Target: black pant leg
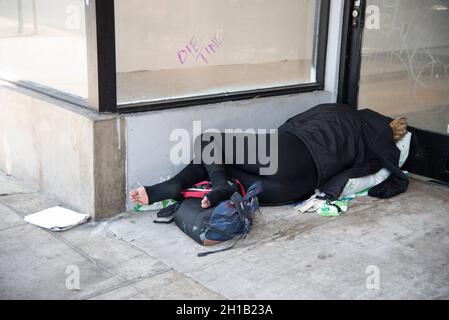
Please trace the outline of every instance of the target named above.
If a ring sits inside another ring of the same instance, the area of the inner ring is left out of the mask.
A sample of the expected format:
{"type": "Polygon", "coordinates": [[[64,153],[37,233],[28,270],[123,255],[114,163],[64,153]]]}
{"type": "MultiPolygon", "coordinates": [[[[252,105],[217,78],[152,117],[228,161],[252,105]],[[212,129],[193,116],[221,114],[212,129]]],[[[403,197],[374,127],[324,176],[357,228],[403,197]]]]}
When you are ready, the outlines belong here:
{"type": "Polygon", "coordinates": [[[178,200],[182,199],[181,190],[188,188],[197,183],[208,178],[207,172],[204,167],[200,164],[196,164],[190,163],[176,175],[172,178],[166,181],[150,186],[146,186],[145,189],[149,198],[150,203],[161,201],[167,199],[173,199],[178,200]]]}

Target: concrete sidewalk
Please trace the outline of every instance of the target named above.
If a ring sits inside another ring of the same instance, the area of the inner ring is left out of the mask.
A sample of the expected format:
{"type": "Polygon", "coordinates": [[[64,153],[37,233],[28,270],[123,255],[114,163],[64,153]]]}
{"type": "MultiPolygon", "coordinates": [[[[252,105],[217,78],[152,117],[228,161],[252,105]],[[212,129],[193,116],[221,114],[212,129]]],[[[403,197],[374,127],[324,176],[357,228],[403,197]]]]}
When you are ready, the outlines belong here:
{"type": "Polygon", "coordinates": [[[205,249],[186,236],[174,225],[157,225],[153,223],[154,213],[125,213],[113,219],[96,223],[90,222],[66,232],[53,233],[23,222],[23,216],[59,204],[12,178],[0,173],[0,299],[382,299],[449,299],[449,188],[412,179],[408,192],[393,199],[379,200],[367,197],[354,200],[347,214],[337,218],[327,218],[312,214],[299,214],[290,207],[263,208],[248,239],[240,241],[235,249],[201,258],[195,255],[205,249]],[[66,282],[74,265],[80,271],[80,290],[68,290],[66,282]],[[379,289],[367,289],[366,282],[379,284],[379,289]]]}

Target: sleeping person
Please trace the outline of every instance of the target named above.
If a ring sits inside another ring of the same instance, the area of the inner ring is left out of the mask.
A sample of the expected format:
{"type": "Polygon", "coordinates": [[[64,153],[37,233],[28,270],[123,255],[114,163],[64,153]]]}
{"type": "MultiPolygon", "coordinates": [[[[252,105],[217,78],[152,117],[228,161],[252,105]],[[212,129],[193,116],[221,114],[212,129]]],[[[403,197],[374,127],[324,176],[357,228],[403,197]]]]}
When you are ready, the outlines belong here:
{"type": "Polygon", "coordinates": [[[398,165],[400,152],[395,143],[407,134],[407,122],[405,118],[392,119],[369,109],[357,110],[342,104],[321,104],[289,119],[274,133],[254,133],[255,137],[248,133],[243,133],[245,142],[240,150],[234,142],[231,148],[221,142],[227,139],[239,139],[239,133],[222,133],[222,139],[214,139],[207,141],[202,137],[197,140],[202,151],[207,147],[211,150],[219,150],[222,161],[193,161],[171,179],[151,186],[140,187],[130,192],[131,202],[147,205],[167,199],[182,199],[181,190],[188,188],[201,181],[210,180],[213,189],[202,199],[201,206],[206,209],[228,199],[238,188],[233,179],[238,179],[245,189],[257,181],[262,181],[263,192],[258,196],[262,205],[279,205],[301,200],[311,195],[315,190],[319,190],[321,197],[330,200],[337,200],[349,179],[367,176],[385,168],[391,173],[388,179],[370,189],[369,195],[380,198],[388,198],[405,191],[408,185],[408,180],[398,165]],[[260,174],[268,164],[260,161],[254,155],[261,148],[276,153],[276,170],[268,174],[260,174]],[[271,139],[273,134],[276,134],[276,139],[271,139]],[[215,148],[210,148],[211,143],[215,148]]]}

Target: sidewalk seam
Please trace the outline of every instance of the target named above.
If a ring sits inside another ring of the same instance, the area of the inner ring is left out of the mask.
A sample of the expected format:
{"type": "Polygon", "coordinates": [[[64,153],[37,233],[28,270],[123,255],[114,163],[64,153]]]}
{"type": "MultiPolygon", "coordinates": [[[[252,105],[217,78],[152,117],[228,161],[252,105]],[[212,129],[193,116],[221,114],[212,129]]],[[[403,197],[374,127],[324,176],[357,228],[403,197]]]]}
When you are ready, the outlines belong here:
{"type": "Polygon", "coordinates": [[[167,266],[168,269],[157,272],[151,273],[141,277],[131,280],[129,280],[126,282],[110,288],[109,289],[105,289],[99,292],[91,294],[91,295],[84,298],[82,299],[84,300],[88,300],[102,295],[113,291],[127,286],[133,286],[134,289],[145,296],[144,292],[143,292],[134,286],[133,285],[141,281],[149,279],[154,277],[168,272],[173,271],[174,270],[168,267],[167,266]]]}
{"type": "Polygon", "coordinates": [[[77,252],[92,262],[99,267],[103,269],[112,275],[117,277],[121,280],[123,281],[127,281],[126,279],[121,276],[110,270],[102,264],[98,262],[81,249],[77,247],[73,244],[60,235],[57,234],[49,230],[46,229],[44,230],[55,238],[61,241],[71,248],[73,250],[77,252]]]}
{"type": "Polygon", "coordinates": [[[17,224],[9,226],[10,227],[6,227],[2,229],[0,229],[0,232],[5,231],[16,228],[22,226],[26,225],[27,224],[26,222],[22,222],[22,223],[17,224]]]}

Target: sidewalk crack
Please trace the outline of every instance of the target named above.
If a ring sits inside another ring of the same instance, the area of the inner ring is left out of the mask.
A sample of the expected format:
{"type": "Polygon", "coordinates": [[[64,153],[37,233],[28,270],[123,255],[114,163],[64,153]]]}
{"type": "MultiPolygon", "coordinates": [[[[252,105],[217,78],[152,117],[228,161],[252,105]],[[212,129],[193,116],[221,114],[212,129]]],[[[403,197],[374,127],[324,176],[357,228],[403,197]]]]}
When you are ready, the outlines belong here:
{"type": "Polygon", "coordinates": [[[144,292],[135,287],[134,284],[138,283],[139,282],[168,272],[172,271],[174,270],[170,268],[166,270],[163,270],[145,275],[145,276],[130,280],[126,282],[110,288],[94,293],[82,299],[84,300],[88,300],[102,295],[113,291],[130,285],[138,292],[146,296],[144,292]]]}

